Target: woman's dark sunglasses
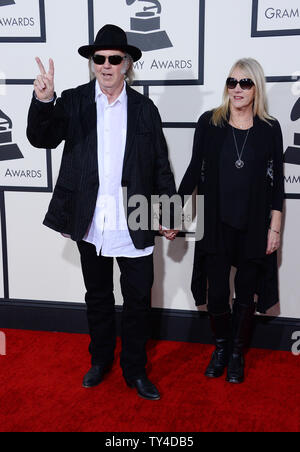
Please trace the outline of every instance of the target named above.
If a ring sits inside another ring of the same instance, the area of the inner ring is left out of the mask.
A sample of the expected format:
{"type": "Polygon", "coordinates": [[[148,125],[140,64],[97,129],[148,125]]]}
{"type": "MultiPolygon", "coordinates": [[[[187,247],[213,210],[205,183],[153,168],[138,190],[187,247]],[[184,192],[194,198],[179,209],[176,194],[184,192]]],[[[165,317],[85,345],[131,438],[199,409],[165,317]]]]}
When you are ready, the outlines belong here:
{"type": "Polygon", "coordinates": [[[103,55],[94,54],[92,58],[95,64],[100,65],[106,64],[105,63],[107,58],[109,62],[112,65],[116,66],[121,64],[122,62],[126,57],[127,56],[115,55],[111,55],[107,57],[103,55]]]}
{"type": "Polygon", "coordinates": [[[239,81],[234,78],[230,78],[232,77],[228,78],[226,82],[227,88],[231,89],[235,89],[238,84],[239,84],[241,89],[245,90],[249,90],[255,85],[253,81],[249,78],[245,78],[240,80],[239,81]]]}

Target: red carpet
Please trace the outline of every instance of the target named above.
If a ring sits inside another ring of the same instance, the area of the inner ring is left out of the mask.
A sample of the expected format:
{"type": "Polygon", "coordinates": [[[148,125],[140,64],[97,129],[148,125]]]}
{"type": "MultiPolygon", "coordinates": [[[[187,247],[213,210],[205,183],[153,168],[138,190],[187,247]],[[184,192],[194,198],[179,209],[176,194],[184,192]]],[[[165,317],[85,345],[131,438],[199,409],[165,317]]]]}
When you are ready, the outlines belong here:
{"type": "Polygon", "coordinates": [[[207,380],[203,374],[213,348],[199,344],[152,341],[149,345],[149,355],[152,366],[149,366],[149,375],[161,390],[162,400],[157,402],[144,401],[125,385],[119,365],[120,342],[118,342],[117,357],[113,370],[99,387],[89,390],[81,388],[82,377],[90,366],[87,350],[89,339],[86,335],[5,330],[7,346],[6,356],[0,356],[0,432],[196,432],[300,432],[300,404],[299,389],[300,373],[299,358],[288,352],[277,352],[265,350],[251,349],[247,355],[246,382],[238,386],[227,384],[224,377],[218,380],[207,380]]]}

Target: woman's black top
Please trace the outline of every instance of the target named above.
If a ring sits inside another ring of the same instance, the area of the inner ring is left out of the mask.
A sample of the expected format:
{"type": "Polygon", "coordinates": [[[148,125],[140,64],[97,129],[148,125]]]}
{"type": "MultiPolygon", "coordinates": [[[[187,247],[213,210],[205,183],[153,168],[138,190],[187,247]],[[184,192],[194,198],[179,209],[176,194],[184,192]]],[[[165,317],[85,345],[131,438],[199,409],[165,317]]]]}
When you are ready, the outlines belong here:
{"type": "MultiPolygon", "coordinates": [[[[264,121],[256,116],[249,134],[246,148],[243,154],[243,159],[249,150],[249,161],[251,155],[251,172],[249,187],[247,220],[247,258],[260,258],[265,256],[267,244],[267,234],[272,210],[282,211],[284,196],[283,158],[283,142],[280,124],[277,120],[264,121]]],[[[192,158],[178,190],[181,197],[191,195],[198,185],[198,194],[204,194],[204,237],[198,244],[205,253],[217,253],[220,242],[220,215],[222,199],[220,195],[221,187],[226,183],[226,191],[230,190],[227,185],[233,183],[226,175],[226,181],[220,178],[220,163],[224,155],[224,148],[230,147],[230,136],[231,126],[227,123],[222,127],[214,126],[211,120],[213,111],[203,113],[197,124],[194,139],[192,158]]],[[[237,171],[247,170],[245,160],[245,167],[237,171]]]]}
{"type": "Polygon", "coordinates": [[[242,230],[247,229],[249,210],[250,187],[252,179],[254,152],[248,140],[251,129],[247,130],[242,130],[231,127],[229,127],[227,131],[226,137],[220,153],[219,171],[220,191],[220,217],[223,222],[237,229],[242,230]],[[245,142],[245,146],[241,158],[244,164],[243,168],[237,168],[235,164],[238,159],[236,144],[237,144],[239,156],[241,153],[245,142]],[[235,145],[234,135],[237,140],[235,145]]]}

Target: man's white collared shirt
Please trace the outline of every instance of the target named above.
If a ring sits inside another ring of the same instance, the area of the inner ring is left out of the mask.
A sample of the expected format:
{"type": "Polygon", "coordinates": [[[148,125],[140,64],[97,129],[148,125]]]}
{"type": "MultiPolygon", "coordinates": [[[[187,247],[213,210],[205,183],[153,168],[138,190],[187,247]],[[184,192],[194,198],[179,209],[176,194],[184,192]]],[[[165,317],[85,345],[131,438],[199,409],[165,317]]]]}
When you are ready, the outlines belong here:
{"type": "Polygon", "coordinates": [[[127,133],[127,102],[126,82],[120,96],[110,105],[106,96],[102,91],[96,80],[97,129],[98,147],[98,155],[99,187],[96,206],[93,218],[90,226],[83,240],[95,245],[97,253],[107,257],[140,257],[149,255],[153,253],[153,246],[140,250],[135,248],[130,236],[124,210],[122,188],[121,184],[127,133]]]}

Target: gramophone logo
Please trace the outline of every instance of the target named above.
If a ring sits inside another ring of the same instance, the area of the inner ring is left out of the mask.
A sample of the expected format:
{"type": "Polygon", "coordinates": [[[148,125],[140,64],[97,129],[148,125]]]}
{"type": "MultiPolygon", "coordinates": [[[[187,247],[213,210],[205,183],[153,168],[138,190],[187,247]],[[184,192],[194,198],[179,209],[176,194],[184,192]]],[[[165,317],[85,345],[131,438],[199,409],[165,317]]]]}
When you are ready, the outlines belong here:
{"type": "Polygon", "coordinates": [[[152,5],[150,6],[144,6],[141,11],[136,12],[135,17],[131,17],[130,22],[130,32],[127,33],[129,43],[138,47],[143,51],[151,51],[173,47],[173,46],[165,30],[161,30],[161,16],[162,9],[161,2],[157,0],[126,0],[126,4],[129,6],[133,5],[136,1],[152,5]]]}
{"type": "Polygon", "coordinates": [[[12,121],[4,112],[0,110],[0,161],[5,161],[18,159],[22,159],[23,156],[17,144],[13,143],[12,136],[12,121]]]}
{"type": "MultiPolygon", "coordinates": [[[[284,157],[285,163],[300,165],[300,134],[295,132],[294,137],[294,144],[293,146],[289,146],[286,151],[284,157]]],[[[291,120],[293,121],[297,121],[300,117],[300,97],[296,102],[292,110],[291,115],[291,120]]]]}

